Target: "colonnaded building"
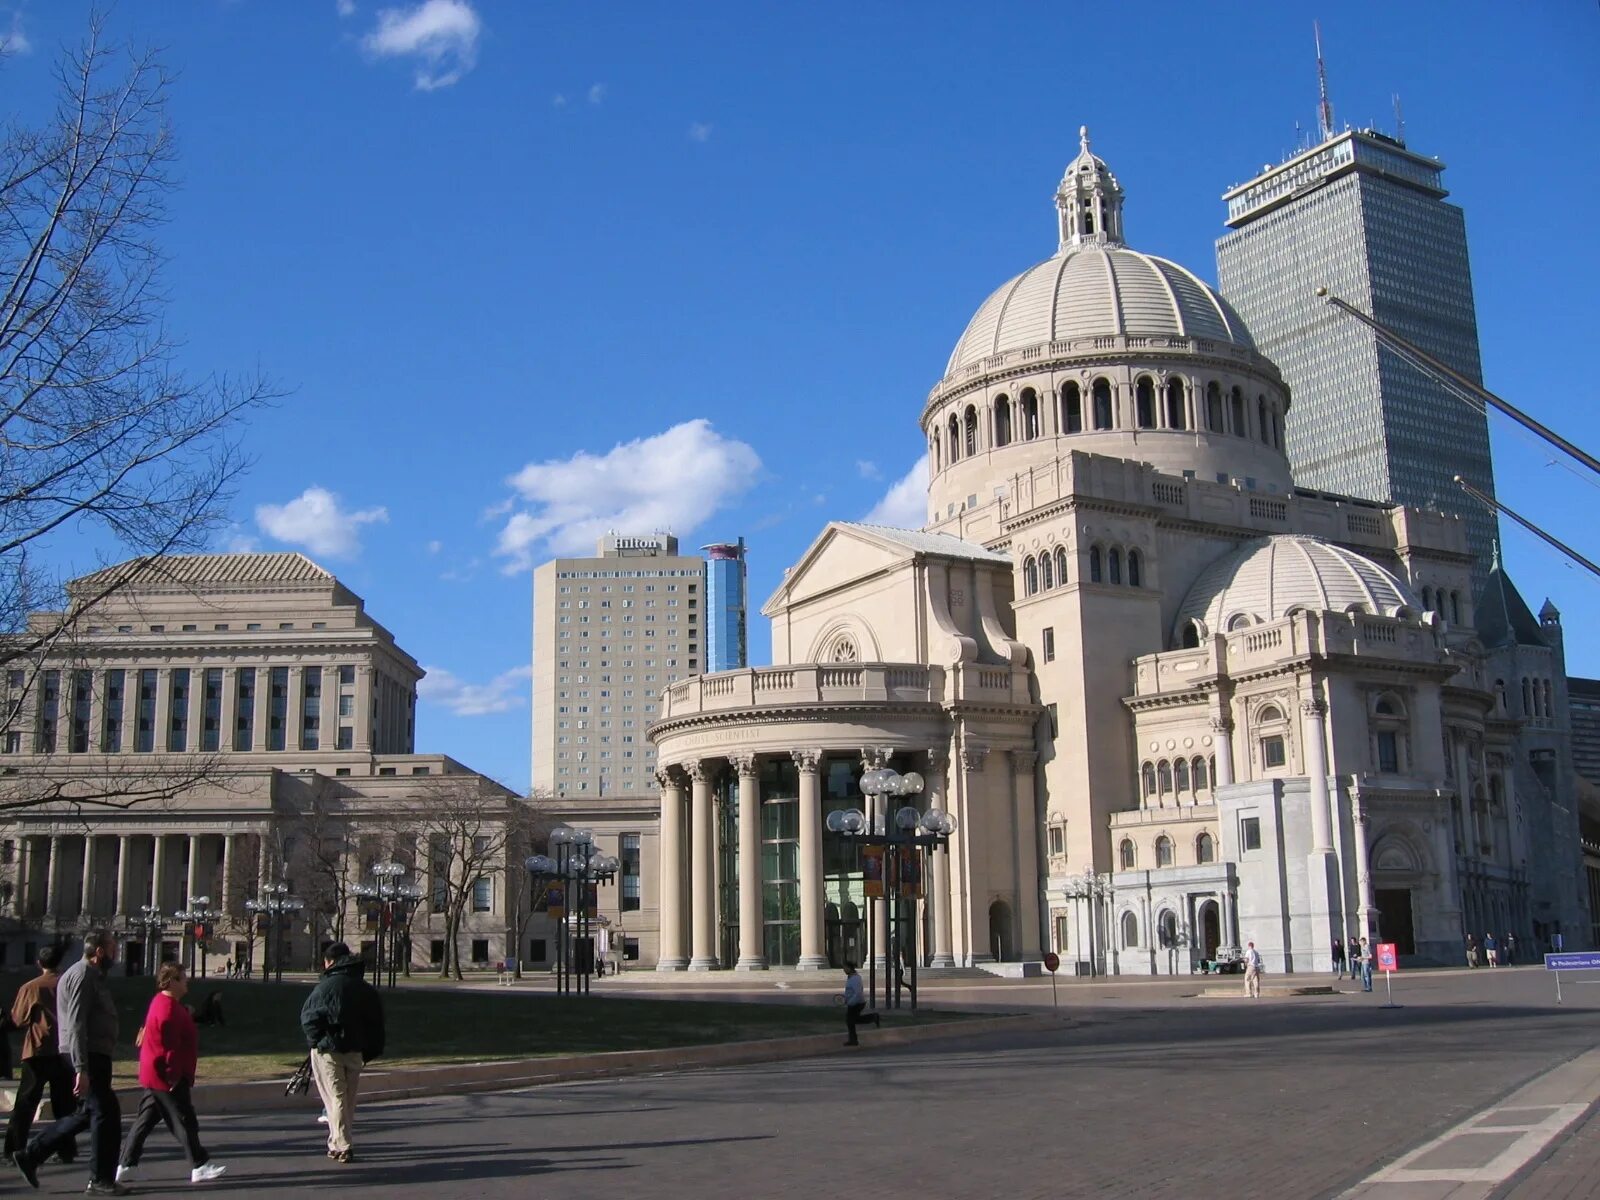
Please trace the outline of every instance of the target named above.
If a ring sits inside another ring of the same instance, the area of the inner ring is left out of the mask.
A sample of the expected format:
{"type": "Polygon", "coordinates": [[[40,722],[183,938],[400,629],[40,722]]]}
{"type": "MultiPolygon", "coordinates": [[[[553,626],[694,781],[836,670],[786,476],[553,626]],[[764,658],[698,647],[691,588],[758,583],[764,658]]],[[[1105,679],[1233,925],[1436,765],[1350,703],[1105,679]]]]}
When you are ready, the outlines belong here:
{"type": "Polygon", "coordinates": [[[773,666],[701,675],[669,686],[651,730],[660,787],[659,969],[822,967],[861,954],[866,904],[855,850],[823,832],[828,811],[859,806],[862,769],[885,764],[927,777],[922,804],[943,806],[958,821],[949,854],[935,854],[918,955],[933,967],[1037,958],[1046,948],[1101,970],[1164,972],[1253,940],[1273,970],[1328,969],[1332,940],[1360,934],[1395,942],[1411,962],[1458,962],[1464,935],[1513,934],[1524,945],[1587,943],[1560,620],[1552,606],[1534,618],[1496,561],[1480,594],[1460,517],[1296,488],[1285,456],[1284,419],[1293,398],[1230,304],[1187,269],[1126,245],[1122,188],[1085,136],[1055,195],[1056,252],[1002,285],[979,306],[919,414],[931,470],[926,527],[916,532],[835,521],[789,571],[763,611],[772,622],[773,666]]]}

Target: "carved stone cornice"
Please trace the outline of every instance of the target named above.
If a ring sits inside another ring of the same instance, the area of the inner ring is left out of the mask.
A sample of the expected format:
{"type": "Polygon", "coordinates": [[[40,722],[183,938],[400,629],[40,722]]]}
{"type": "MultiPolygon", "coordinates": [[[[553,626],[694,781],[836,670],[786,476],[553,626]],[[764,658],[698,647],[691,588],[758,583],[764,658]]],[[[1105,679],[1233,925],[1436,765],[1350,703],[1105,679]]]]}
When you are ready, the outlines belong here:
{"type": "Polygon", "coordinates": [[[686,761],[680,765],[689,778],[694,783],[707,783],[713,778],[714,770],[709,764],[707,759],[686,761]]]}
{"type": "Polygon", "coordinates": [[[681,788],[682,782],[675,773],[675,768],[669,765],[657,768],[653,773],[655,780],[662,789],[676,789],[681,788]]]}
{"type": "Polygon", "coordinates": [[[1302,715],[1309,719],[1320,719],[1326,715],[1327,707],[1320,699],[1314,698],[1302,701],[1300,707],[1302,715]]]}
{"type": "Polygon", "coordinates": [[[734,767],[741,778],[754,776],[758,769],[758,754],[751,752],[746,752],[728,756],[730,762],[734,767]]]}
{"type": "Polygon", "coordinates": [[[813,774],[817,773],[823,751],[818,748],[807,748],[805,749],[791,749],[789,753],[799,773],[804,774],[813,774]]]}
{"type": "Polygon", "coordinates": [[[977,773],[982,771],[990,748],[986,744],[968,743],[962,746],[960,751],[963,770],[969,773],[977,773]]]}
{"type": "Polygon", "coordinates": [[[1224,736],[1231,734],[1234,726],[1232,721],[1222,717],[1212,717],[1209,722],[1209,727],[1215,735],[1224,736]]]}

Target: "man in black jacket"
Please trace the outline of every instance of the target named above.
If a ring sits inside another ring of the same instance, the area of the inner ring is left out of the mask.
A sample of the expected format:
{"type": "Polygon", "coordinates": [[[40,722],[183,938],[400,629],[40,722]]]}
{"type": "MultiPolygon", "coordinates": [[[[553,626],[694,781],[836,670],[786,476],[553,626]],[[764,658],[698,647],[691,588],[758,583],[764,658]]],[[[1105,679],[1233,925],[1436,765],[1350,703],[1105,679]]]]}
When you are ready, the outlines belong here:
{"type": "Polygon", "coordinates": [[[313,1077],[328,1115],[328,1157],[342,1163],[352,1162],[351,1127],[357,1100],[359,1078],[364,1064],[384,1051],[384,1023],[382,1005],[376,989],[364,981],[364,964],[345,944],[335,942],[325,948],[323,977],[302,1007],[301,1024],[309,1045],[313,1077]]]}

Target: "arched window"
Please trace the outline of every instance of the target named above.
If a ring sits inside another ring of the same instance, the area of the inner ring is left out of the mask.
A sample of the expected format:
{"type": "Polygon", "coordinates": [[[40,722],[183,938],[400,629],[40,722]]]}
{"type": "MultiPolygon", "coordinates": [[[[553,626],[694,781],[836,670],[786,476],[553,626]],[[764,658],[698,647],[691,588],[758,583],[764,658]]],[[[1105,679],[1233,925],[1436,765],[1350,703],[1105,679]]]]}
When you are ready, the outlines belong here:
{"type": "Polygon", "coordinates": [[[1506,685],[1504,679],[1496,679],[1494,686],[1497,700],[1497,711],[1502,714],[1508,713],[1506,695],[1506,685]]]}
{"type": "Polygon", "coordinates": [[[1061,428],[1064,433],[1077,433],[1083,430],[1083,417],[1081,391],[1077,382],[1068,382],[1063,387],[1061,393],[1061,428]]]}
{"type": "Polygon", "coordinates": [[[1462,622],[1461,611],[1461,596],[1459,591],[1450,591],[1450,618],[1453,624],[1460,625],[1462,622]]]}
{"type": "Polygon", "coordinates": [[[1283,721],[1283,715],[1280,709],[1272,705],[1267,705],[1260,709],[1257,719],[1259,724],[1266,724],[1283,721]]]}
{"type": "Polygon", "coordinates": [[[1038,590],[1039,579],[1036,560],[1030,555],[1025,561],[1023,566],[1024,584],[1024,596],[1034,595],[1038,590]]]}
{"type": "Polygon", "coordinates": [[[1108,550],[1107,561],[1109,582],[1113,584],[1120,584],[1122,580],[1122,565],[1121,552],[1115,548],[1108,550]]]}
{"type": "Polygon", "coordinates": [[[965,414],[964,443],[964,454],[968,456],[975,454],[977,450],[978,440],[978,419],[977,412],[974,406],[968,405],[965,414]]]}
{"type": "Polygon", "coordinates": [[[1262,442],[1270,444],[1271,436],[1267,402],[1265,396],[1261,394],[1258,398],[1258,433],[1262,442]]]}
{"type": "Polygon", "coordinates": [[[1011,413],[1011,405],[1008,396],[1001,395],[994,401],[994,443],[997,448],[1010,444],[1011,439],[1012,420],[1011,413]]]}
{"type": "Polygon", "coordinates": [[[1179,941],[1177,915],[1170,910],[1165,910],[1160,913],[1158,924],[1160,944],[1164,948],[1172,948],[1177,946],[1179,941]]]}
{"type": "Polygon", "coordinates": [[[1209,833],[1201,832],[1196,841],[1196,863],[1201,864],[1208,864],[1215,861],[1215,848],[1214,841],[1209,833]]]}
{"type": "Polygon", "coordinates": [[[1433,592],[1431,586],[1424,586],[1421,597],[1424,610],[1428,611],[1432,611],[1434,607],[1433,592]]]}
{"type": "Polygon", "coordinates": [[[1120,844],[1119,851],[1119,859],[1122,870],[1134,870],[1136,865],[1136,854],[1134,844],[1131,839],[1124,838],[1120,844]]]}
{"type": "Polygon", "coordinates": [[[1523,715],[1530,717],[1534,715],[1533,693],[1531,687],[1531,681],[1525,676],[1521,681],[1523,705],[1523,715]]]}
{"type": "Polygon", "coordinates": [[[1242,630],[1248,628],[1251,623],[1249,616],[1243,613],[1235,613],[1228,619],[1226,628],[1230,632],[1242,630]]]}
{"type": "Polygon", "coordinates": [[[1041,590],[1048,590],[1054,586],[1053,571],[1053,557],[1048,551],[1039,556],[1039,581],[1041,590]]]}
{"type": "Polygon", "coordinates": [[[1174,863],[1173,843],[1169,837],[1163,835],[1157,838],[1155,847],[1156,853],[1156,867],[1171,867],[1174,863]]]}
{"type": "Polygon", "coordinates": [[[1164,760],[1158,764],[1157,772],[1158,776],[1158,791],[1163,795],[1172,792],[1172,776],[1170,764],[1164,760]]]}
{"type": "Polygon", "coordinates": [[[1379,772],[1393,774],[1404,772],[1409,768],[1408,742],[1405,702],[1397,695],[1386,693],[1375,698],[1372,705],[1371,725],[1372,729],[1374,766],[1379,772]]]}
{"type": "Polygon", "coordinates": [[[929,444],[929,454],[933,472],[937,474],[941,469],[941,439],[936,432],[929,444]]]}
{"type": "Polygon", "coordinates": [[[1157,786],[1155,767],[1151,762],[1143,763],[1141,774],[1143,795],[1148,798],[1157,794],[1157,786]]]}
{"type": "Polygon", "coordinates": [[[960,429],[958,416],[952,415],[949,420],[948,427],[948,461],[953,464],[960,459],[960,429]]]}
{"type": "Polygon", "coordinates": [[[1543,716],[1547,719],[1553,718],[1552,684],[1547,678],[1542,684],[1543,716]]]}
{"type": "Polygon", "coordinates": [[[1121,919],[1121,931],[1124,948],[1132,948],[1137,946],[1139,933],[1137,916],[1131,910],[1124,913],[1121,919]]]}
{"type": "Polygon", "coordinates": [[[1156,426],[1154,386],[1149,376],[1140,376],[1135,384],[1136,424],[1139,429],[1150,429],[1156,426]]]}
{"type": "Polygon", "coordinates": [[[1231,400],[1232,432],[1235,436],[1248,437],[1249,433],[1247,425],[1245,403],[1241,387],[1235,386],[1231,390],[1231,400]]]}
{"type": "Polygon", "coordinates": [[[1090,583],[1102,583],[1101,551],[1099,546],[1092,546],[1089,553],[1089,573],[1090,583]]]}
{"type": "Polygon", "coordinates": [[[1033,440],[1040,436],[1041,429],[1039,404],[1037,394],[1032,388],[1022,390],[1020,402],[1021,410],[1021,435],[1024,440],[1033,440]]]}
{"type": "Polygon", "coordinates": [[[1181,794],[1190,790],[1190,775],[1188,761],[1180,758],[1174,762],[1174,791],[1181,794]]]}
{"type": "Polygon", "coordinates": [[[1127,558],[1128,576],[1128,584],[1135,587],[1142,586],[1142,565],[1140,552],[1136,549],[1129,549],[1127,558]]]}
{"type": "Polygon", "coordinates": [[[1224,432],[1224,412],[1222,396],[1220,386],[1216,381],[1210,381],[1206,387],[1206,413],[1207,427],[1210,431],[1219,433],[1224,432]]]}
{"type": "Polygon", "coordinates": [[[1209,788],[1206,759],[1202,757],[1195,757],[1192,763],[1192,776],[1193,786],[1197,792],[1209,788]]]}
{"type": "Polygon", "coordinates": [[[1111,383],[1103,378],[1097,378],[1092,385],[1092,398],[1094,425],[1095,430],[1109,430],[1114,427],[1111,383]]]}
{"type": "Polygon", "coordinates": [[[1187,427],[1185,385],[1181,378],[1173,376],[1166,383],[1166,423],[1169,428],[1181,431],[1187,427]]]}
{"type": "Polygon", "coordinates": [[[1057,585],[1064,585],[1068,582],[1067,556],[1064,548],[1059,547],[1054,551],[1057,585]]]}

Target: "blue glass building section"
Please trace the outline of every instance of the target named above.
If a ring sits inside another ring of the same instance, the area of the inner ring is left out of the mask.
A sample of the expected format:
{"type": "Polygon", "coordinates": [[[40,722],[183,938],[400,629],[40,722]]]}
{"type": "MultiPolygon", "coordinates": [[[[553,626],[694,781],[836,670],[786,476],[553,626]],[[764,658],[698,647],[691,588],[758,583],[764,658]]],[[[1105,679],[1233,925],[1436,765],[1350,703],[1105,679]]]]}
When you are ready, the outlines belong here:
{"type": "Polygon", "coordinates": [[[707,642],[706,669],[708,673],[742,668],[748,665],[746,585],[746,545],[741,537],[737,542],[715,544],[704,547],[707,557],[707,642]]]}

